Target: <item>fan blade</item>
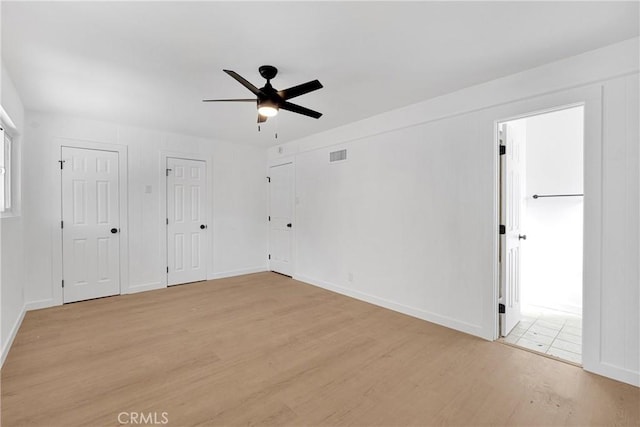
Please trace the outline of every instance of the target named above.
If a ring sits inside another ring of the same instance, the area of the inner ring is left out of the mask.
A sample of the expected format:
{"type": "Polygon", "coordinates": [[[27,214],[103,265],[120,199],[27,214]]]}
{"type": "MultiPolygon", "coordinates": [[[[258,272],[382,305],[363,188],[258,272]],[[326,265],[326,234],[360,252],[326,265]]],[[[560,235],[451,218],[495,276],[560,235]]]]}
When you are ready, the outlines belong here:
{"type": "Polygon", "coordinates": [[[285,100],[289,99],[323,88],[323,86],[318,80],[314,80],[309,82],[298,85],[284,90],[278,91],[278,95],[285,100]]]}
{"type": "Polygon", "coordinates": [[[252,84],[237,73],[235,71],[227,70],[222,70],[229,75],[248,89],[257,96],[262,95],[260,96],[264,96],[264,93],[252,84]]]}
{"type": "Polygon", "coordinates": [[[267,121],[268,117],[264,116],[260,114],[258,114],[257,119],[257,123],[262,123],[267,121]]]}
{"type": "Polygon", "coordinates": [[[202,101],[205,102],[257,102],[257,100],[255,99],[206,99],[202,101]]]}
{"type": "Polygon", "coordinates": [[[288,102],[284,102],[279,105],[279,108],[285,110],[304,115],[317,119],[321,117],[323,114],[313,110],[288,102]]]}

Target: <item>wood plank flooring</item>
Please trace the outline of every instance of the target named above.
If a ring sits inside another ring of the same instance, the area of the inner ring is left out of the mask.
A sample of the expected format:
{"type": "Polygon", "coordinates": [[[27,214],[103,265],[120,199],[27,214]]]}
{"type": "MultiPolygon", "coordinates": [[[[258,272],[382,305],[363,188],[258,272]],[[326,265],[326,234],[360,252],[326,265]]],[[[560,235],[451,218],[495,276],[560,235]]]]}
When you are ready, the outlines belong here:
{"type": "Polygon", "coordinates": [[[159,424],[165,411],[169,426],[270,425],[293,426],[392,425],[426,426],[431,425],[640,425],[640,389],[588,373],[579,368],[501,344],[493,343],[298,282],[270,272],[186,285],[156,291],[88,301],[28,313],[2,370],[2,426],[118,426],[121,412],[155,413],[159,424]]]}

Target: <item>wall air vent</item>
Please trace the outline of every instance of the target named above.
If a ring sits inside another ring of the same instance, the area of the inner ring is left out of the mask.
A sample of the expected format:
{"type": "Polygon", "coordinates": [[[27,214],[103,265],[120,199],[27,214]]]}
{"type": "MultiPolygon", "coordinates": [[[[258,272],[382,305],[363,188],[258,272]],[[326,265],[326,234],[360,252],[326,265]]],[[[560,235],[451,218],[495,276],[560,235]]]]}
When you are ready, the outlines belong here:
{"type": "Polygon", "coordinates": [[[330,152],[330,154],[329,159],[330,163],[344,161],[346,161],[347,157],[347,152],[346,148],[341,150],[330,152]]]}

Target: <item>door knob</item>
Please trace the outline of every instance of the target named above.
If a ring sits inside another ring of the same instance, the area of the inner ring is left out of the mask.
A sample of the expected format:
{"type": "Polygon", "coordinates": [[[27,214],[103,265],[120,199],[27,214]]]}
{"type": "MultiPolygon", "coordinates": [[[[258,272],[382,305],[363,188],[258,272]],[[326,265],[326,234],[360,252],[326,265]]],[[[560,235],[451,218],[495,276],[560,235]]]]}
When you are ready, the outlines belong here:
{"type": "Polygon", "coordinates": [[[292,226],[291,222],[290,224],[289,222],[287,225],[288,228],[291,228],[292,226]]]}
{"type": "Polygon", "coordinates": [[[207,228],[207,225],[202,224],[201,226],[200,224],[200,229],[204,230],[205,229],[207,228]]]}
{"type": "Polygon", "coordinates": [[[118,232],[119,230],[117,228],[113,228],[109,231],[113,234],[119,233],[118,232]]]}
{"type": "Polygon", "coordinates": [[[518,236],[519,240],[526,240],[527,238],[527,236],[525,235],[520,235],[518,236]]]}

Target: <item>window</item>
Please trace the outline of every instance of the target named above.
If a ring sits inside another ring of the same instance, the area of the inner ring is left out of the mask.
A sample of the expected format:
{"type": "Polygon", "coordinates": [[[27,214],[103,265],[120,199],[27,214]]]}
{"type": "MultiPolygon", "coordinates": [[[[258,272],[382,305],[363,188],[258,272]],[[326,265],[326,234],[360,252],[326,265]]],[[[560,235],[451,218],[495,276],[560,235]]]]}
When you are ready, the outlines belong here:
{"type": "Polygon", "coordinates": [[[11,189],[12,185],[11,179],[12,173],[12,166],[11,162],[12,154],[12,142],[9,136],[5,133],[3,128],[0,128],[2,139],[2,148],[0,151],[0,175],[2,179],[0,186],[0,212],[7,212],[11,210],[12,206],[12,193],[11,189]]]}

